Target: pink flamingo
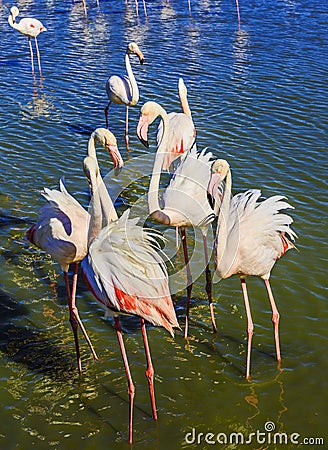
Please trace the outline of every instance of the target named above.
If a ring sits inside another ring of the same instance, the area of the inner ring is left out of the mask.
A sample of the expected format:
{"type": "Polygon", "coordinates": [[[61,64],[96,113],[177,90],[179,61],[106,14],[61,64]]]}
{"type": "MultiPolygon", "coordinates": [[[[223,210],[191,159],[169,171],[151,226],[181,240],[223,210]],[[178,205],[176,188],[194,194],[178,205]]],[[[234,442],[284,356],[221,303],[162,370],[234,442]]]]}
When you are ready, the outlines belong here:
{"type": "Polygon", "coordinates": [[[32,73],[34,74],[33,51],[31,41],[31,37],[34,37],[37,54],[39,70],[40,76],[42,76],[41,64],[40,59],[40,54],[37,41],[37,36],[42,32],[47,31],[46,27],[38,20],[33,18],[23,18],[17,23],[15,19],[19,15],[19,11],[17,7],[13,6],[10,11],[10,16],[9,14],[8,21],[9,25],[21,33],[28,37],[30,52],[32,69],[32,73]]]}
{"type": "Polygon", "coordinates": [[[279,211],[292,207],[285,201],[283,196],[278,195],[270,197],[263,201],[258,201],[261,195],[261,191],[256,189],[237,194],[231,200],[231,174],[229,164],[224,160],[217,160],[212,167],[212,178],[209,186],[214,196],[218,195],[216,187],[226,180],[221,204],[219,213],[214,247],[215,255],[215,265],[217,274],[224,279],[236,274],[240,277],[246,310],[248,325],[247,329],[248,337],[248,343],[246,367],[246,378],[250,379],[250,368],[252,337],[254,329],[246,286],[246,276],[259,276],[264,280],[272,310],[272,319],[274,327],[274,331],[277,361],[281,361],[279,338],[279,314],[274,299],[269,281],[270,273],[276,261],[285,254],[288,249],[295,248],[293,243],[287,238],[286,233],[293,241],[297,236],[290,226],[293,221],[291,217],[279,211]]]}
{"type": "MultiPolygon", "coordinates": [[[[170,294],[168,283],[168,276],[165,264],[157,250],[158,246],[156,239],[158,235],[154,232],[137,225],[138,219],[128,219],[129,211],[125,212],[119,219],[102,228],[101,211],[104,206],[104,200],[99,188],[102,183],[94,158],[87,157],[84,161],[85,172],[92,188],[91,219],[89,230],[89,252],[82,262],[83,274],[90,289],[99,303],[108,314],[113,315],[128,382],[129,402],[129,442],[132,443],[133,425],[133,407],[135,391],[127,357],[118,315],[123,314],[134,315],[140,317],[147,364],[146,376],[148,380],[152,409],[154,420],[157,419],[154,388],[154,373],[146,331],[145,319],[155,325],[165,327],[173,337],[173,327],[179,327],[176,317],[170,294]]],[[[113,209],[112,203],[106,207],[113,209]]],[[[106,203],[111,199],[107,196],[106,203]]]]}
{"type": "Polygon", "coordinates": [[[129,149],[128,126],[128,115],[129,107],[137,104],[139,100],[139,91],[137,83],[131,67],[130,58],[130,54],[137,54],[141,65],[144,61],[144,57],[139,47],[134,41],[128,44],[125,57],[125,61],[127,73],[127,76],[115,75],[110,76],[106,84],[106,90],[109,101],[105,109],[106,127],[108,129],[108,110],[111,103],[122,104],[126,105],[126,117],[125,136],[126,148],[129,149]]]}
{"type": "MultiPolygon", "coordinates": [[[[179,78],[178,87],[179,96],[182,109],[181,113],[168,113],[162,108],[160,113],[169,119],[169,126],[166,127],[168,135],[167,138],[167,148],[166,150],[162,168],[167,171],[173,161],[191,148],[194,144],[196,136],[196,130],[193,121],[187,97],[187,89],[182,78],[179,78]]],[[[140,116],[137,133],[142,143],[149,149],[148,136],[148,127],[156,118],[159,114],[151,111],[146,113],[152,105],[156,110],[155,102],[149,102],[147,109],[144,109],[140,116]],[[148,120],[151,115],[152,121],[148,120]]],[[[158,126],[157,135],[157,148],[162,140],[163,132],[163,119],[158,126]]]]}
{"type": "Polygon", "coordinates": [[[176,227],[180,227],[187,273],[187,293],[185,338],[188,334],[189,310],[192,287],[192,281],[186,239],[185,227],[196,227],[200,229],[203,236],[206,270],[206,288],[210,309],[212,323],[214,332],[216,332],[216,328],[211,291],[211,278],[206,236],[209,227],[215,216],[214,206],[210,205],[208,198],[208,186],[211,176],[212,154],[204,151],[198,154],[194,148],[184,154],[180,164],[176,170],[163,196],[164,208],[160,208],[158,197],[159,193],[159,185],[161,173],[164,163],[172,159],[168,143],[171,135],[170,130],[172,119],[158,103],[148,102],[143,105],[137,130],[137,135],[141,140],[146,138],[147,127],[160,115],[162,122],[160,143],[157,149],[156,156],[149,187],[148,198],[149,212],[151,217],[160,223],[176,227]]]}
{"type": "MultiPolygon", "coordinates": [[[[27,232],[27,237],[29,241],[49,254],[53,259],[59,263],[64,273],[68,302],[70,321],[74,336],[79,374],[82,369],[77,330],[79,325],[95,359],[98,358],[80,318],[75,301],[79,263],[87,253],[87,240],[90,218],[89,214],[66,190],[63,179],[60,179],[60,191],[46,188],[41,194],[49,202],[41,208],[38,220],[27,232]],[[74,264],[74,271],[71,289],[70,286],[68,272],[70,264],[74,264]]],[[[108,129],[98,128],[91,134],[88,145],[88,153],[96,159],[96,143],[100,142],[103,147],[108,149],[113,159],[115,167],[123,165],[117,146],[115,137],[108,129]]],[[[116,212],[113,217],[113,211],[108,210],[107,221],[117,219],[116,212]]]]}

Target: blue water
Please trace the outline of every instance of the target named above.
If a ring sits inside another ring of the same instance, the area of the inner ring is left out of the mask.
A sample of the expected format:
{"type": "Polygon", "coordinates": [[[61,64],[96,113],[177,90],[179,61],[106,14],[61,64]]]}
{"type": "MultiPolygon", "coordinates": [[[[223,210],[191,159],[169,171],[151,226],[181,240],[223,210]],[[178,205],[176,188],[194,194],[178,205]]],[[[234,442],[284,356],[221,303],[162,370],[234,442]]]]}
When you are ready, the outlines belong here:
{"type": "MultiPolygon", "coordinates": [[[[183,339],[185,290],[173,294],[181,329],[173,339],[162,329],[149,327],[148,332],[156,375],[156,394],[159,420],[156,426],[151,417],[141,333],[136,319],[123,318],[122,325],[136,390],[133,449],[205,448],[299,448],[309,438],[307,448],[327,447],[327,283],[326,278],[327,194],[327,11],[327,2],[239,0],[242,30],[238,32],[235,1],[191,0],[192,13],[190,17],[187,0],[147,0],[148,20],[139,1],[139,19],[133,1],[88,1],[87,18],[81,2],[17,1],[21,17],[36,17],[48,28],[38,37],[44,79],[31,73],[27,39],[7,24],[11,3],[5,1],[0,4],[1,37],[0,58],[1,105],[0,238],[0,335],[1,449],[61,449],[128,448],[128,399],[126,381],[113,322],[104,317],[81,278],[77,298],[80,314],[101,359],[95,364],[85,343],[81,342],[84,373],[81,379],[77,374],[73,341],[68,319],[64,282],[58,265],[26,241],[25,232],[35,220],[43,200],[38,196],[43,187],[57,187],[59,178],[64,175],[69,189],[83,205],[88,206],[88,188],[81,168],[89,134],[98,126],[104,126],[105,82],[111,73],[124,73],[124,54],[127,43],[135,39],[145,55],[145,64],[139,67],[135,58],[132,63],[140,91],[140,103],[130,110],[130,152],[125,151],[124,136],[125,110],[119,105],[111,105],[109,121],[126,164],[121,176],[134,171],[144,176],[132,177],[117,202],[120,213],[128,206],[138,209],[146,197],[155,145],[155,126],[150,133],[150,150],[145,149],[135,135],[140,108],[146,100],[155,100],[169,111],[180,111],[176,85],[181,75],[188,88],[188,97],[197,131],[197,148],[207,147],[217,157],[227,158],[232,168],[234,193],[259,187],[265,197],[281,193],[296,208],[290,212],[294,220],[298,251],[289,251],[275,266],[270,279],[281,316],[280,333],[283,360],[280,371],[276,365],[270,308],[262,281],[249,278],[248,286],[255,329],[252,358],[252,381],[244,379],[247,337],[245,313],[239,280],[234,277],[213,285],[218,335],[213,335],[208,311],[204,273],[196,280],[193,291],[189,341],[183,339]],[[256,433],[270,428],[269,421],[274,423],[275,431],[289,436],[285,445],[270,443],[268,430],[264,442],[256,441],[256,433]],[[255,432],[254,439],[248,444],[224,443],[224,436],[240,432],[245,439],[255,432]],[[221,432],[221,442],[205,443],[205,433],[213,433],[215,439],[221,432]],[[294,432],[300,435],[295,445],[289,438],[294,432]]],[[[98,153],[103,172],[110,168],[107,155],[98,153]]],[[[156,225],[172,241],[176,233],[156,225]]],[[[117,181],[108,184],[114,194],[117,181]]],[[[180,249],[176,262],[183,263],[180,249]]]]}

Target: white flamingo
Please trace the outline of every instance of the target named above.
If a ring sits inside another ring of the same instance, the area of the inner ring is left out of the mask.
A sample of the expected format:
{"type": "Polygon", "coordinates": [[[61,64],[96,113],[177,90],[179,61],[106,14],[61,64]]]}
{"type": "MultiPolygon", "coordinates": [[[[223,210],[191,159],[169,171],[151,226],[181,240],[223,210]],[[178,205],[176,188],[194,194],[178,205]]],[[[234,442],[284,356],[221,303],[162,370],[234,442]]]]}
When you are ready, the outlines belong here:
{"type": "Polygon", "coordinates": [[[248,325],[247,329],[248,337],[248,343],[246,367],[246,378],[250,379],[250,368],[252,337],[254,329],[246,286],[246,276],[259,276],[264,280],[271,306],[277,359],[280,363],[281,357],[279,339],[279,315],[272,292],[269,280],[271,271],[275,263],[288,250],[295,247],[286,235],[293,241],[297,236],[290,226],[293,221],[289,215],[279,212],[287,208],[293,208],[287,202],[283,201],[285,197],[278,195],[270,197],[263,201],[259,201],[262,192],[256,189],[235,195],[231,200],[231,174],[229,164],[224,160],[217,160],[212,167],[213,178],[210,184],[213,196],[217,196],[216,187],[226,180],[223,196],[219,213],[214,247],[216,272],[222,278],[227,278],[235,274],[240,277],[246,310],[248,325]]]}
{"type": "Polygon", "coordinates": [[[89,253],[82,262],[83,274],[92,293],[106,312],[114,317],[115,324],[128,382],[129,402],[129,442],[132,443],[133,419],[133,406],[135,391],[126,353],[118,315],[123,314],[134,315],[140,317],[147,363],[146,375],[148,380],[153,416],[157,420],[154,387],[154,371],[151,359],[145,324],[145,319],[155,325],[165,327],[173,336],[173,327],[178,327],[177,321],[168,286],[168,276],[165,264],[161,256],[155,249],[159,247],[156,239],[157,233],[137,225],[138,219],[128,219],[128,210],[116,221],[103,228],[101,220],[102,197],[97,180],[97,165],[93,158],[87,157],[84,162],[86,174],[92,187],[91,221],[89,229],[89,253]]]}
{"type": "Polygon", "coordinates": [[[37,41],[37,36],[42,32],[47,31],[46,27],[38,20],[33,18],[24,18],[17,22],[16,23],[16,19],[19,14],[19,10],[16,6],[12,6],[10,10],[10,14],[8,18],[8,22],[10,26],[18,31],[28,37],[30,51],[32,70],[33,75],[34,73],[33,51],[31,41],[31,37],[35,38],[35,43],[37,55],[40,76],[42,76],[41,63],[40,58],[40,54],[37,41]]]}
{"type": "MultiPolygon", "coordinates": [[[[54,260],[58,262],[63,270],[67,292],[70,321],[74,336],[76,350],[78,369],[81,374],[82,368],[77,331],[79,325],[95,359],[98,359],[90,340],[79,316],[75,301],[79,263],[87,253],[87,241],[90,218],[89,213],[81,206],[77,200],[67,192],[62,178],[60,184],[60,190],[52,190],[47,188],[41,193],[48,202],[41,208],[38,220],[26,233],[29,241],[49,254],[54,260]],[[70,286],[68,272],[70,264],[74,264],[74,271],[71,289],[70,286]]],[[[108,129],[98,128],[91,134],[88,145],[88,153],[96,159],[96,143],[98,142],[105,148],[109,150],[114,162],[115,167],[123,164],[116,143],[115,137],[108,129]]],[[[106,221],[115,220],[117,216],[114,208],[106,208],[106,221]]]]}
{"type": "Polygon", "coordinates": [[[126,105],[126,117],[125,136],[126,148],[129,149],[128,126],[128,115],[129,107],[137,104],[139,100],[139,91],[137,83],[131,67],[130,58],[130,54],[137,54],[141,65],[144,61],[144,57],[139,47],[134,41],[128,44],[125,56],[125,61],[127,76],[117,75],[110,76],[106,84],[106,90],[109,101],[105,109],[106,126],[108,129],[108,110],[111,103],[122,104],[126,105]]]}
{"type": "MultiPolygon", "coordinates": [[[[162,107],[161,114],[167,116],[169,121],[169,127],[167,127],[167,147],[163,163],[163,170],[169,170],[171,163],[194,145],[196,136],[196,130],[192,120],[192,116],[187,97],[187,89],[182,78],[179,78],[178,89],[182,112],[176,113],[167,113],[162,107]]],[[[148,138],[148,128],[159,114],[156,110],[155,102],[150,102],[147,108],[144,108],[141,112],[138,127],[137,134],[142,143],[148,148],[149,147],[148,138]],[[154,112],[150,111],[151,104],[155,108],[154,112]]],[[[158,127],[157,134],[157,147],[159,146],[163,135],[163,121],[161,121],[158,127]]]]}
{"type": "Polygon", "coordinates": [[[187,294],[186,315],[185,338],[188,334],[188,322],[190,301],[192,286],[192,279],[186,241],[186,227],[199,227],[203,235],[206,270],[206,287],[210,308],[213,330],[216,331],[211,291],[211,279],[206,237],[209,225],[214,220],[215,214],[214,206],[208,202],[208,187],[211,176],[212,154],[204,151],[198,154],[194,148],[182,156],[181,162],[174,174],[163,196],[164,209],[159,206],[159,184],[164,162],[170,160],[170,150],[168,150],[168,142],[170,135],[170,129],[171,121],[169,116],[161,106],[154,102],[148,102],[143,105],[137,131],[138,138],[144,136],[144,127],[152,123],[159,114],[162,121],[162,137],[157,150],[149,188],[148,197],[149,213],[151,217],[160,223],[180,228],[182,239],[187,275],[187,294]]]}

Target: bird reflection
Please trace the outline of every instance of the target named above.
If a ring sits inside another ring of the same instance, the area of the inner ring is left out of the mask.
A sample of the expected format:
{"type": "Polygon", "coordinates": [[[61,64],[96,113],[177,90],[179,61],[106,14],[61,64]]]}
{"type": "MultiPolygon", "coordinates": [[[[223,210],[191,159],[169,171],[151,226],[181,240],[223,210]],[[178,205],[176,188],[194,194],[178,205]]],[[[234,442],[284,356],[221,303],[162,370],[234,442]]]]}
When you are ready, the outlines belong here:
{"type": "Polygon", "coordinates": [[[250,62],[249,57],[250,38],[249,34],[245,31],[239,31],[236,33],[236,37],[233,44],[233,54],[234,58],[233,71],[233,77],[242,83],[246,83],[248,76],[250,62]]]}
{"type": "Polygon", "coordinates": [[[34,74],[33,90],[32,95],[30,99],[26,105],[22,107],[23,116],[30,118],[48,117],[52,114],[55,109],[55,107],[52,101],[51,97],[47,96],[44,91],[42,80],[40,77],[39,84],[34,74]]]}

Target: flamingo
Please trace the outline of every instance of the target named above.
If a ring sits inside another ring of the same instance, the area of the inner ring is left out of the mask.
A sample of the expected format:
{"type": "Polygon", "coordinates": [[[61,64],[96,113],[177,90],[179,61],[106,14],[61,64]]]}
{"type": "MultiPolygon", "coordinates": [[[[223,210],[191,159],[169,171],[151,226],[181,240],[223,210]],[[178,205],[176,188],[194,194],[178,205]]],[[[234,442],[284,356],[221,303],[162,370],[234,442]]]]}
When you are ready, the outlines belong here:
{"type": "Polygon", "coordinates": [[[139,47],[134,41],[128,44],[125,56],[125,60],[127,76],[115,75],[110,76],[106,84],[106,90],[109,101],[105,109],[106,127],[108,129],[108,110],[111,103],[122,104],[126,105],[126,119],[125,136],[126,148],[129,149],[128,126],[128,115],[129,107],[137,104],[139,100],[139,90],[130,62],[130,54],[137,54],[141,65],[144,61],[144,57],[139,47]]]}
{"type": "Polygon", "coordinates": [[[176,170],[163,196],[164,208],[160,208],[158,196],[160,177],[164,161],[170,161],[171,155],[167,159],[168,147],[168,141],[170,137],[170,126],[172,120],[162,107],[154,102],[147,102],[142,106],[137,132],[139,139],[145,139],[145,129],[160,115],[162,122],[162,137],[157,150],[149,188],[148,197],[149,213],[151,217],[160,223],[180,228],[187,273],[187,294],[185,338],[188,334],[189,310],[192,287],[192,280],[189,263],[189,259],[186,242],[186,227],[195,227],[200,228],[203,238],[206,268],[206,289],[208,297],[213,328],[216,333],[216,327],[211,292],[211,278],[206,236],[210,223],[214,220],[215,214],[214,206],[211,206],[208,200],[208,187],[211,176],[212,154],[203,152],[199,153],[193,148],[182,156],[180,164],[176,170]]]}
{"type": "Polygon", "coordinates": [[[230,200],[231,185],[232,181],[229,163],[224,160],[218,160],[213,163],[212,170],[212,176],[209,188],[216,197],[216,187],[225,179],[225,187],[219,213],[214,247],[216,272],[223,280],[235,274],[240,276],[242,289],[246,310],[248,326],[247,325],[248,341],[246,368],[246,378],[250,380],[250,367],[252,338],[254,330],[246,285],[246,276],[258,276],[264,280],[272,310],[272,320],[274,327],[275,344],[277,360],[279,364],[281,360],[279,337],[279,313],[277,309],[269,281],[271,270],[278,259],[284,255],[287,251],[295,246],[287,237],[294,241],[297,235],[289,226],[294,221],[289,215],[280,213],[284,209],[293,207],[284,201],[285,197],[278,195],[272,196],[263,201],[259,201],[262,192],[256,188],[236,195],[230,200]]]}
{"type": "MultiPolygon", "coordinates": [[[[63,179],[60,179],[60,190],[53,190],[45,188],[41,195],[49,202],[41,208],[38,220],[27,232],[27,237],[30,242],[43,250],[59,263],[64,273],[65,283],[67,292],[70,321],[74,336],[79,374],[82,373],[82,369],[77,330],[79,325],[95,359],[98,358],[80,318],[75,301],[78,273],[78,265],[87,253],[87,243],[90,215],[66,189],[63,179]],[[70,264],[75,264],[71,290],[68,276],[68,272],[70,264]]],[[[115,137],[108,129],[98,128],[91,134],[88,145],[88,153],[96,159],[96,143],[100,142],[103,147],[108,149],[114,161],[114,166],[121,166],[122,162],[116,143],[115,137]]],[[[107,209],[107,221],[117,219],[116,212],[112,209],[107,209]]]]}
{"type": "Polygon", "coordinates": [[[19,14],[19,10],[16,6],[12,6],[10,10],[10,14],[8,18],[8,22],[11,27],[17,30],[21,33],[28,37],[30,51],[32,70],[32,75],[34,72],[33,51],[31,41],[31,37],[34,37],[37,54],[39,70],[40,76],[42,76],[41,64],[40,59],[40,54],[37,41],[37,36],[42,32],[47,31],[46,27],[39,20],[32,18],[23,18],[17,23],[15,19],[19,14]]]}
{"type": "Polygon", "coordinates": [[[85,172],[93,191],[91,210],[91,220],[89,230],[89,252],[82,262],[82,270],[88,286],[100,305],[106,312],[114,317],[115,325],[128,382],[129,404],[129,442],[132,443],[133,421],[133,408],[135,389],[131,375],[118,315],[123,314],[134,315],[140,318],[147,363],[146,375],[148,380],[153,416],[157,421],[154,387],[154,369],[152,364],[145,323],[145,319],[155,325],[164,326],[173,337],[173,327],[179,327],[176,317],[170,294],[168,283],[168,276],[165,264],[161,256],[155,249],[158,248],[157,235],[154,231],[144,229],[137,225],[138,219],[128,219],[129,209],[119,219],[102,228],[101,213],[103,199],[99,187],[99,176],[97,172],[97,165],[93,158],[87,157],[84,161],[85,172]]]}
{"type": "MultiPolygon", "coordinates": [[[[168,113],[162,109],[161,113],[168,116],[170,126],[166,128],[168,129],[167,149],[163,163],[163,169],[168,170],[173,161],[191,148],[194,144],[196,136],[196,130],[193,121],[187,97],[187,89],[182,78],[179,78],[178,87],[179,96],[182,109],[181,113],[168,113]]],[[[148,127],[157,116],[156,111],[156,107],[152,101],[152,104],[155,108],[154,113],[150,112],[145,112],[141,113],[138,129],[142,131],[142,135],[140,134],[139,138],[144,145],[149,149],[148,136],[148,127]],[[148,120],[150,115],[154,117],[152,121],[148,120]]],[[[163,135],[163,121],[161,121],[158,127],[157,134],[157,147],[160,143],[163,135]]],[[[148,105],[147,111],[149,111],[150,105],[148,105]]]]}

